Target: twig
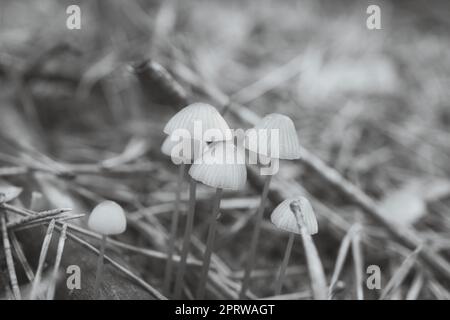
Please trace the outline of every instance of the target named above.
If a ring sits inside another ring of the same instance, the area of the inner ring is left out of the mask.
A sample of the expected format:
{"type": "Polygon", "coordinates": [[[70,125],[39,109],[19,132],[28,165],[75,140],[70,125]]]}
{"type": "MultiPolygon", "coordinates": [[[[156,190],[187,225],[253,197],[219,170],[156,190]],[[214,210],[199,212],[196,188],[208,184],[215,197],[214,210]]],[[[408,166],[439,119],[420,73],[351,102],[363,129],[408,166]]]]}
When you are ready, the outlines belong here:
{"type": "Polygon", "coordinates": [[[31,291],[30,296],[30,300],[32,300],[36,299],[36,297],[43,269],[47,254],[50,243],[55,225],[55,220],[52,220],[49,224],[47,230],[41,249],[38,265],[34,280],[33,282],[31,291]]]}
{"type": "Polygon", "coordinates": [[[63,223],[59,238],[56,257],[50,284],[47,293],[47,300],[53,300],[55,292],[57,279],[58,277],[58,273],[63,253],[66,237],[67,228],[67,224],[63,223]]]}
{"type": "Polygon", "coordinates": [[[1,210],[0,215],[3,243],[6,261],[10,279],[12,289],[14,296],[16,300],[21,300],[21,295],[14,266],[14,263],[7,231],[6,224],[6,212],[3,210],[1,210]]]}

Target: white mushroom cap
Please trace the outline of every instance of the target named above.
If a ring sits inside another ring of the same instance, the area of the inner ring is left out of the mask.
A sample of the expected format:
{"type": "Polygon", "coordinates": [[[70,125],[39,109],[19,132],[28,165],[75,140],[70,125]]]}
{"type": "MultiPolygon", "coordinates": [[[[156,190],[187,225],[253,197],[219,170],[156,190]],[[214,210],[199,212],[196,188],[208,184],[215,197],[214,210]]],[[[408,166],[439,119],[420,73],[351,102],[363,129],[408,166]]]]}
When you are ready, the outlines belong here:
{"type": "Polygon", "coordinates": [[[283,230],[299,234],[301,233],[301,225],[303,224],[310,235],[316,234],[318,231],[318,226],[316,218],[312,207],[308,199],[304,197],[300,196],[287,199],[282,202],[276,207],[272,213],[271,218],[272,223],[279,228],[283,230]],[[301,214],[301,216],[297,216],[296,212],[293,211],[291,206],[298,206],[298,210],[301,214]]]}
{"type": "MultiPolygon", "coordinates": [[[[203,140],[208,142],[215,141],[229,140],[233,137],[230,129],[224,118],[219,113],[216,108],[208,104],[202,103],[194,103],[184,108],[174,115],[165,126],[164,131],[166,134],[171,135],[176,132],[185,131],[190,137],[184,137],[198,140],[203,140]]],[[[181,135],[185,135],[182,132],[181,135]]]]}
{"type": "Polygon", "coordinates": [[[244,143],[245,147],[250,150],[259,154],[273,158],[286,159],[290,160],[300,158],[300,147],[296,130],[293,121],[287,116],[275,113],[273,113],[266,116],[253,128],[247,131],[244,143]],[[277,130],[278,134],[272,131],[277,130]]]}
{"type": "Polygon", "coordinates": [[[115,202],[111,201],[103,201],[94,208],[91,213],[88,221],[88,225],[90,229],[100,234],[105,235],[112,235],[119,234],[124,232],[126,228],[126,219],[125,214],[121,206],[115,202]]]}
{"type": "Polygon", "coordinates": [[[175,164],[188,163],[192,163],[194,159],[198,157],[208,148],[207,144],[203,141],[198,140],[184,139],[181,137],[176,137],[175,135],[171,135],[166,138],[162,144],[161,149],[162,153],[170,157],[175,164]]]}
{"type": "Polygon", "coordinates": [[[237,190],[244,188],[247,178],[247,174],[245,160],[245,153],[243,149],[235,146],[232,142],[216,142],[199,158],[195,160],[189,171],[190,176],[194,179],[214,188],[237,190]]]}

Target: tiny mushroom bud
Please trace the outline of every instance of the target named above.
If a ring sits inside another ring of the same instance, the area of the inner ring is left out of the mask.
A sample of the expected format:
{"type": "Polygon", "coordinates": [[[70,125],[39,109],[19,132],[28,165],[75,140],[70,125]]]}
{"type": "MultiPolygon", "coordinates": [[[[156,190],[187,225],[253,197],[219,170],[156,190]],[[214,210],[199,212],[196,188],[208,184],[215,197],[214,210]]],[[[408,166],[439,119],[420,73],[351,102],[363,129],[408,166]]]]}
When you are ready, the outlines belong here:
{"type": "Polygon", "coordinates": [[[190,135],[190,139],[203,140],[207,142],[215,141],[230,140],[232,137],[232,133],[228,125],[224,119],[220,114],[215,107],[205,103],[194,103],[189,105],[181,110],[171,118],[164,128],[164,132],[169,135],[179,132],[183,135],[180,130],[185,130],[190,135]]]}
{"type": "Polygon", "coordinates": [[[318,233],[318,224],[312,207],[309,201],[304,197],[293,197],[285,200],[276,207],[271,216],[271,220],[274,225],[283,230],[299,234],[301,234],[301,229],[303,225],[306,231],[311,235],[318,233]],[[291,206],[296,206],[299,210],[293,210],[291,206]]]}
{"type": "Polygon", "coordinates": [[[112,201],[104,201],[96,206],[92,211],[88,221],[88,225],[90,229],[102,235],[113,235],[120,234],[124,232],[126,228],[126,219],[125,214],[121,206],[116,203],[112,201]]]}
{"type": "Polygon", "coordinates": [[[96,300],[100,295],[100,285],[102,281],[104,253],[105,253],[107,238],[108,235],[114,235],[123,233],[126,229],[126,219],[125,214],[121,206],[112,201],[104,201],[95,207],[92,211],[88,221],[88,225],[90,229],[102,235],[99,255],[98,257],[96,274],[94,286],[94,291],[96,300]]]}

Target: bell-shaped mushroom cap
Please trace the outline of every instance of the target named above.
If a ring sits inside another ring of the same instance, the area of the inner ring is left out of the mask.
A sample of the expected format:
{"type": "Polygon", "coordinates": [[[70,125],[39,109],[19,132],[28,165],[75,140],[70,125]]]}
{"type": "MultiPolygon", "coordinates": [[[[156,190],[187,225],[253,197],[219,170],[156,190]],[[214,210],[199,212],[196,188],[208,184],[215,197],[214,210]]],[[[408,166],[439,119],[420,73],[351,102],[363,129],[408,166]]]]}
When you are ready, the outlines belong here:
{"type": "Polygon", "coordinates": [[[189,171],[190,176],[194,179],[214,188],[237,190],[244,188],[247,178],[247,174],[245,160],[245,153],[243,149],[235,146],[232,142],[216,142],[209,147],[202,156],[195,160],[189,171]]]}
{"type": "Polygon", "coordinates": [[[121,206],[116,203],[112,201],[103,201],[94,208],[91,213],[88,221],[88,225],[90,229],[100,234],[105,235],[112,235],[119,234],[124,232],[126,228],[126,219],[125,214],[121,206]]]}
{"type": "Polygon", "coordinates": [[[273,158],[286,159],[290,160],[300,158],[300,147],[296,130],[293,121],[287,116],[275,113],[273,113],[266,116],[253,128],[247,131],[244,143],[245,147],[250,150],[259,154],[273,158]]]}
{"type": "MultiPolygon", "coordinates": [[[[191,139],[202,140],[209,142],[214,141],[220,141],[229,140],[233,137],[230,129],[224,118],[219,113],[216,108],[208,104],[202,103],[194,103],[184,108],[177,113],[169,120],[164,129],[165,134],[171,135],[176,132],[187,131],[191,139]]],[[[181,135],[185,135],[183,132],[181,135]]]]}
{"type": "Polygon", "coordinates": [[[162,153],[170,157],[175,164],[187,163],[191,163],[205,151],[208,146],[204,141],[197,140],[185,139],[171,135],[166,138],[163,143],[161,147],[162,153]]]}
{"type": "Polygon", "coordinates": [[[301,196],[287,199],[280,203],[274,210],[271,215],[271,222],[280,229],[299,234],[301,233],[301,227],[303,224],[307,231],[311,235],[318,233],[318,224],[312,207],[308,199],[301,196]]]}

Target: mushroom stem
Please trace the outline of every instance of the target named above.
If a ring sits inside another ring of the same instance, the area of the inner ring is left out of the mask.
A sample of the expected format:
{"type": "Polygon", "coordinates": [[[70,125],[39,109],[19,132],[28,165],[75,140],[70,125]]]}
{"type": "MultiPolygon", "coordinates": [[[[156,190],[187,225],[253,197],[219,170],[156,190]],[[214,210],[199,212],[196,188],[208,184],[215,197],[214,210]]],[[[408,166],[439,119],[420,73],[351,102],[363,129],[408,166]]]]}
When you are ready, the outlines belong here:
{"type": "Polygon", "coordinates": [[[96,277],[95,276],[94,291],[95,299],[98,300],[100,296],[100,285],[102,281],[104,261],[104,256],[106,245],[107,237],[106,235],[102,235],[101,243],[100,247],[100,251],[97,262],[96,277]]]}
{"type": "Polygon", "coordinates": [[[165,268],[165,274],[163,287],[163,291],[167,297],[170,292],[170,286],[172,277],[173,263],[173,256],[175,249],[175,242],[177,234],[178,225],[180,208],[180,203],[183,179],[185,174],[185,164],[181,163],[179,166],[179,172],[178,177],[174,213],[173,211],[171,222],[170,236],[168,246],[167,260],[165,268]]]}
{"type": "Polygon", "coordinates": [[[291,207],[295,212],[297,219],[298,226],[300,227],[303,244],[307,261],[308,269],[310,275],[313,294],[315,300],[327,300],[327,286],[326,279],[322,264],[316,247],[310,235],[302,218],[303,216],[300,209],[299,205],[291,205],[291,207]]]}
{"type": "Polygon", "coordinates": [[[286,247],[284,256],[282,264],[280,269],[278,278],[276,284],[275,292],[275,296],[280,295],[281,293],[284,280],[291,253],[295,237],[295,234],[291,232],[289,236],[288,242],[286,247]]]}
{"type": "Polygon", "coordinates": [[[241,289],[239,296],[240,299],[245,299],[246,295],[250,282],[251,272],[254,266],[257,246],[265,207],[265,203],[267,198],[272,175],[267,175],[265,180],[264,187],[262,193],[259,207],[257,213],[251,241],[249,255],[247,259],[247,263],[246,267],[243,281],[241,289]]]}
{"type": "Polygon", "coordinates": [[[184,275],[186,270],[187,258],[189,252],[190,244],[190,238],[192,233],[193,227],[195,210],[196,200],[196,181],[191,178],[190,181],[190,186],[189,205],[186,224],[185,229],[183,240],[182,250],[176,278],[174,293],[174,299],[181,299],[181,294],[184,284],[184,275]]]}
{"type": "Polygon", "coordinates": [[[197,299],[203,299],[205,294],[208,275],[214,242],[217,226],[217,222],[220,210],[220,203],[222,195],[222,189],[217,187],[213,205],[213,210],[210,223],[204,256],[200,279],[197,291],[197,299]]]}

